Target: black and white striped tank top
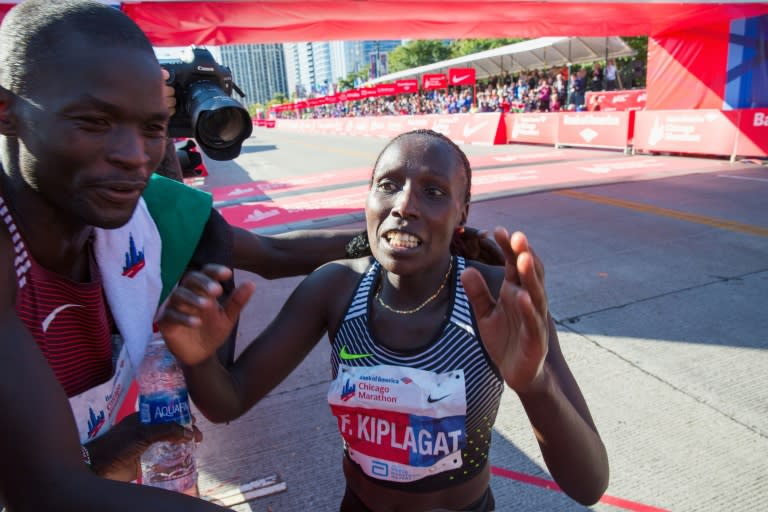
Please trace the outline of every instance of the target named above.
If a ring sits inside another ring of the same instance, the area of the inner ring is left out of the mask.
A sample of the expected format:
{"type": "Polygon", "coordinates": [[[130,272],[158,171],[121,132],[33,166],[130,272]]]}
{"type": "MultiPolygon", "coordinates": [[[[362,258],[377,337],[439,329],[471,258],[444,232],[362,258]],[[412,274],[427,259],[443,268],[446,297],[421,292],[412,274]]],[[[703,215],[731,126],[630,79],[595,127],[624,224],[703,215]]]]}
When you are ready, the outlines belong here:
{"type": "MultiPolygon", "coordinates": [[[[498,370],[491,361],[479,337],[473,313],[459,277],[466,266],[464,258],[455,257],[453,274],[451,278],[451,309],[437,339],[417,351],[399,352],[384,347],[375,340],[369,327],[369,313],[376,287],[381,275],[381,265],[375,261],[362,277],[341,324],[331,343],[332,347],[331,362],[333,378],[337,379],[340,367],[373,367],[384,365],[425,370],[439,375],[459,370],[463,371],[466,400],[466,414],[465,419],[466,439],[461,448],[461,468],[447,470],[407,484],[410,491],[426,491],[440,489],[471,478],[485,466],[489,453],[492,428],[495,421],[504,385],[498,370]]],[[[381,481],[385,486],[392,482],[381,481]]]]}

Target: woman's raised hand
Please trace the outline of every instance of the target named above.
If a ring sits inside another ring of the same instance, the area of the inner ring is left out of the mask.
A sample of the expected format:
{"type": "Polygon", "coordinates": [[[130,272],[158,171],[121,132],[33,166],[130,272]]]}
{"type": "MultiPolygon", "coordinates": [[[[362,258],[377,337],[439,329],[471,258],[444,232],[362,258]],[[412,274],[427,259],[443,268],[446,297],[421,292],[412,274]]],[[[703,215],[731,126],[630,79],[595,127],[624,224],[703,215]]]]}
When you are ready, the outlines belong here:
{"type": "Polygon", "coordinates": [[[498,294],[492,294],[478,269],[469,268],[461,275],[462,281],[475,313],[481,337],[491,358],[500,370],[505,382],[518,393],[530,391],[543,379],[544,362],[548,349],[548,307],[544,284],[543,267],[531,250],[524,233],[516,232],[511,235],[503,228],[495,228],[494,237],[506,258],[504,279],[498,294]]]}
{"type": "Polygon", "coordinates": [[[225,342],[243,308],[247,303],[255,288],[254,283],[246,282],[238,286],[221,305],[217,299],[223,294],[223,289],[219,282],[230,278],[232,270],[222,265],[210,264],[204,266],[201,271],[188,272],[169,297],[158,319],[158,324],[166,344],[174,355],[182,364],[193,366],[202,362],[215,354],[217,348],[225,342]]]}

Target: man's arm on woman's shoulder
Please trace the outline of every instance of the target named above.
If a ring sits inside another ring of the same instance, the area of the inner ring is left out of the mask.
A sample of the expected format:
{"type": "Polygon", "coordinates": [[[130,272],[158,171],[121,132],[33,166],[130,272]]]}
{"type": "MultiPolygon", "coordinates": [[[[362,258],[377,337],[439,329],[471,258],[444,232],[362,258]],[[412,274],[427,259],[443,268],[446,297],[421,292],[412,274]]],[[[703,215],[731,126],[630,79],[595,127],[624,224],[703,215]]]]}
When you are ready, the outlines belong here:
{"type": "Polygon", "coordinates": [[[233,226],[233,252],[235,268],[255,273],[267,279],[271,279],[308,274],[323,264],[335,260],[347,258],[346,246],[355,235],[359,233],[361,229],[325,230],[300,230],[274,236],[262,236],[233,226]]]}

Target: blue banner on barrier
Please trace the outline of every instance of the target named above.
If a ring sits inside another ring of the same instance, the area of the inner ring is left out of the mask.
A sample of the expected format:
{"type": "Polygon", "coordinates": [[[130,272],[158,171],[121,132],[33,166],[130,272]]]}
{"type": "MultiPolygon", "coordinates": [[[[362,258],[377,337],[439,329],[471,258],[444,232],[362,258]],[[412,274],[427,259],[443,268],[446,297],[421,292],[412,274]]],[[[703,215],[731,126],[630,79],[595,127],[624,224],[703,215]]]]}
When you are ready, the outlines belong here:
{"type": "Polygon", "coordinates": [[[728,110],[742,108],[751,108],[768,107],[768,14],[763,16],[733,20],[730,25],[727,76],[723,109],[728,110]]]}

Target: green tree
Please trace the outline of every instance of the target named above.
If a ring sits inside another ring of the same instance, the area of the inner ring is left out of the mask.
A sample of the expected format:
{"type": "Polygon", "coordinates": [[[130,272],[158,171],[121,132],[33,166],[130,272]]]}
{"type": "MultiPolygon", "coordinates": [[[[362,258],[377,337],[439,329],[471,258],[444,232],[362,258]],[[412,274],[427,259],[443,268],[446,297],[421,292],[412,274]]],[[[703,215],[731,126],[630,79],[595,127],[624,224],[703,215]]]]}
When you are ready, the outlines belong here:
{"type": "Polygon", "coordinates": [[[619,71],[619,78],[623,88],[637,88],[646,86],[648,39],[647,35],[638,37],[622,37],[626,44],[638,53],[634,56],[617,59],[617,64],[619,71]]]}
{"type": "Polygon", "coordinates": [[[525,40],[520,38],[515,39],[505,38],[497,38],[495,39],[462,39],[453,41],[450,46],[451,57],[454,58],[472,54],[491,49],[516,43],[525,40]]]}
{"type": "Polygon", "coordinates": [[[637,53],[633,58],[637,60],[645,61],[647,60],[648,42],[648,36],[641,36],[639,37],[622,37],[622,39],[631,48],[637,52],[637,53]]]}
{"type": "Polygon", "coordinates": [[[363,68],[356,72],[352,72],[348,73],[347,77],[338,79],[337,82],[338,85],[341,90],[347,90],[355,88],[355,79],[360,78],[367,82],[369,75],[370,65],[363,66],[363,68]]]}
{"type": "Polygon", "coordinates": [[[272,98],[268,103],[269,105],[276,104],[286,103],[288,100],[287,96],[282,92],[279,91],[274,93],[272,98]]]}
{"type": "Polygon", "coordinates": [[[451,48],[442,41],[434,40],[412,40],[405,44],[396,48],[389,53],[388,62],[389,73],[408,69],[441,61],[451,57],[451,48]]]}

